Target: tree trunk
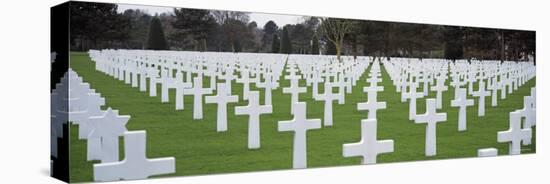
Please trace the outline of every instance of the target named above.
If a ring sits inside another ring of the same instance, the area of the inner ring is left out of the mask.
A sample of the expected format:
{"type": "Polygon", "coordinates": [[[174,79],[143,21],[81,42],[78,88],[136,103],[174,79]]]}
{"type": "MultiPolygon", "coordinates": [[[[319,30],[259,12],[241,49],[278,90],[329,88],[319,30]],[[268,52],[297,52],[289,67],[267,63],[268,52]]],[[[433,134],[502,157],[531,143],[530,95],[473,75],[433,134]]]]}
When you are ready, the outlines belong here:
{"type": "Polygon", "coordinates": [[[202,50],[200,51],[204,51],[202,52],[207,51],[207,42],[206,38],[202,38],[201,40],[202,46],[202,50]]]}
{"type": "Polygon", "coordinates": [[[337,58],[338,61],[341,62],[340,55],[341,57],[341,44],[339,43],[335,43],[337,58]]]}

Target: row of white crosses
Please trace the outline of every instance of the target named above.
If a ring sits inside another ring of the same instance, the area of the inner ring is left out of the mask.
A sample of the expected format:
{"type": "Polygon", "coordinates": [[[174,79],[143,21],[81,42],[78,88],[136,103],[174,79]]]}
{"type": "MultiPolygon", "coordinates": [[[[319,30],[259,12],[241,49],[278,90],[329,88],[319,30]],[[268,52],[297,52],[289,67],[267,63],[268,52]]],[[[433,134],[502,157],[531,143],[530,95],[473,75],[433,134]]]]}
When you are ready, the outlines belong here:
{"type": "MultiPolygon", "coordinates": [[[[435,126],[433,122],[442,122],[446,121],[446,114],[437,115],[436,110],[442,108],[442,92],[449,90],[445,83],[449,70],[452,81],[450,83],[455,92],[454,98],[450,103],[450,107],[459,107],[458,122],[458,131],[463,131],[467,130],[466,113],[467,106],[474,106],[474,99],[468,99],[468,94],[477,98],[478,108],[477,112],[480,117],[485,115],[485,97],[491,96],[491,107],[497,107],[497,90],[501,91],[501,99],[505,99],[507,94],[511,93],[526,82],[535,77],[535,68],[532,62],[507,62],[501,63],[498,61],[470,61],[460,60],[453,63],[451,61],[430,59],[421,60],[417,60],[406,58],[393,58],[389,61],[384,61],[384,65],[389,73],[397,92],[401,92],[403,102],[409,99],[409,119],[418,122],[428,122],[428,127],[426,134],[426,156],[432,156],[436,154],[435,143],[435,126]],[[420,93],[416,91],[417,83],[423,83],[425,91],[434,81],[431,79],[435,79],[435,86],[431,86],[431,90],[436,92],[436,98],[432,103],[432,98],[427,100],[427,111],[424,118],[416,114],[416,99],[429,95],[426,93],[420,93]],[[474,82],[479,86],[477,91],[473,90],[474,82]],[[430,113],[435,115],[431,118],[426,119],[430,113]],[[435,108],[430,104],[435,102],[435,108]],[[486,88],[492,90],[487,92],[486,88]],[[467,85],[465,89],[461,87],[467,85]]],[[[532,97],[524,97],[524,108],[516,112],[526,119],[523,129],[531,127],[534,122],[535,112],[532,97]]],[[[478,150],[480,156],[485,156],[496,155],[493,148],[478,150]]],[[[525,138],[524,144],[530,144],[531,137],[525,138]]],[[[514,144],[514,150],[518,151],[520,145],[514,144]]],[[[502,141],[511,139],[507,137],[502,141]]],[[[511,114],[511,124],[513,118],[511,114]]],[[[512,150],[509,154],[513,154],[512,150]]]]}
{"type": "MultiPolygon", "coordinates": [[[[132,66],[136,65],[148,67],[150,86],[156,86],[156,81],[160,81],[162,88],[161,102],[169,102],[169,89],[176,89],[176,110],[183,110],[183,95],[194,95],[193,112],[193,119],[202,119],[203,95],[216,94],[212,96],[205,96],[205,103],[217,103],[217,132],[227,131],[227,104],[239,102],[239,95],[232,95],[231,86],[233,80],[243,85],[242,100],[248,100],[248,105],[235,107],[235,115],[249,115],[248,149],[260,149],[260,114],[271,113],[271,91],[278,87],[278,80],[284,64],[283,55],[273,55],[272,62],[261,60],[249,54],[240,55],[241,58],[233,58],[234,54],[219,53],[221,59],[201,53],[186,52],[182,55],[178,52],[142,52],[129,50],[125,51],[106,51],[91,51],[90,54],[96,63],[96,69],[109,74],[109,71],[121,71],[132,76],[137,75],[130,72],[134,70],[128,69],[128,64],[119,64],[121,59],[132,66]],[[260,104],[259,91],[250,91],[250,85],[255,85],[259,88],[265,89],[265,105],[260,104]],[[210,76],[210,87],[206,88],[202,87],[203,74],[210,76]],[[196,74],[192,82],[187,82],[192,74],[196,74]],[[130,59],[121,58],[120,55],[129,55],[130,59]],[[158,73],[157,68],[161,70],[160,78],[155,77],[158,73]],[[217,79],[224,79],[222,83],[218,83],[217,79]],[[172,71],[177,71],[173,79],[172,71]],[[153,57],[157,59],[140,59],[153,57]],[[227,57],[235,59],[227,61],[227,57]],[[184,73],[188,76],[183,80],[184,73]],[[236,70],[240,75],[234,75],[236,70]]],[[[146,79],[148,75],[140,75],[146,79]]],[[[127,75],[113,75],[127,77],[128,76],[127,75]]],[[[153,92],[157,89],[149,89],[153,92]]]]}
{"type": "Polygon", "coordinates": [[[387,140],[377,141],[377,126],[378,122],[376,114],[378,109],[386,109],[386,102],[377,102],[377,93],[384,90],[383,86],[378,86],[377,83],[382,82],[380,70],[380,66],[378,61],[375,61],[371,66],[371,67],[367,81],[370,85],[363,88],[363,92],[367,93],[368,98],[367,102],[357,104],[357,109],[360,111],[368,110],[368,118],[361,120],[361,139],[359,143],[343,144],[343,157],[349,157],[362,156],[362,164],[373,164],[377,162],[377,155],[385,153],[389,153],[394,151],[394,144],[393,140],[387,140]]]}
{"type": "MultiPolygon", "coordinates": [[[[283,89],[283,93],[291,94],[291,114],[294,116],[292,120],[278,122],[278,131],[294,131],[293,146],[293,168],[307,168],[307,130],[321,129],[321,119],[307,119],[307,103],[299,101],[299,94],[307,91],[307,87],[299,87],[299,79],[305,79],[308,85],[313,85],[313,89],[312,98],[325,101],[324,116],[324,126],[328,127],[332,126],[332,104],[335,99],[342,103],[344,102],[344,90],[348,89],[351,93],[351,87],[355,85],[355,81],[365,70],[353,70],[359,73],[354,76],[344,74],[346,68],[352,68],[356,65],[359,65],[359,61],[355,60],[351,62],[348,57],[348,62],[342,62],[349,64],[347,67],[342,67],[332,58],[320,57],[307,55],[294,55],[289,58],[287,64],[287,70],[290,74],[285,76],[285,80],[290,80],[290,86],[283,89]],[[317,83],[324,80],[325,86],[323,95],[318,93],[317,83]],[[332,93],[333,88],[333,84],[339,85],[339,94],[332,93]],[[338,67],[334,72],[333,67],[338,67]],[[350,87],[345,87],[348,83],[350,87]]],[[[351,151],[358,154],[349,154],[349,156],[357,156],[365,155],[361,144],[357,151],[351,151]]],[[[368,147],[372,146],[377,147],[369,142],[368,147]]],[[[379,154],[368,151],[371,158],[370,154],[379,154]]],[[[348,156],[345,150],[344,156],[348,156]]],[[[361,66],[365,66],[363,61],[361,66]]],[[[378,149],[374,147],[374,152],[378,149]]],[[[348,72],[352,72],[350,69],[348,72]]]]}
{"type": "MultiPolygon", "coordinates": [[[[216,96],[206,96],[206,103],[216,103],[218,107],[217,131],[227,131],[227,103],[239,102],[239,96],[232,95],[231,84],[233,80],[243,85],[242,100],[248,100],[248,105],[236,108],[236,115],[249,115],[248,148],[253,149],[260,148],[259,118],[261,114],[271,113],[271,90],[279,87],[278,79],[285,67],[288,74],[282,77],[290,82],[290,86],[283,88],[283,93],[291,95],[290,111],[295,119],[289,122],[280,122],[279,131],[295,131],[294,144],[294,168],[307,168],[305,144],[307,143],[305,132],[310,129],[318,129],[317,120],[308,120],[306,116],[305,103],[300,101],[300,93],[306,93],[308,88],[300,86],[300,80],[305,80],[307,85],[312,87],[312,99],[325,101],[323,124],[327,127],[332,126],[332,104],[336,99],[342,105],[345,101],[345,94],[351,92],[357,81],[371,62],[368,57],[355,59],[343,57],[346,62],[337,62],[334,57],[303,55],[290,55],[287,62],[266,62],[253,58],[254,54],[235,58],[237,54],[215,53],[175,52],[165,51],[159,52],[119,51],[113,52],[101,51],[94,57],[97,69],[122,80],[127,78],[125,74],[133,71],[127,63],[135,63],[136,66],[149,67],[144,77],[153,76],[149,79],[153,85],[158,81],[170,88],[173,83],[187,84],[180,87],[195,94],[194,119],[202,119],[202,95],[216,92],[216,96]],[[257,87],[266,89],[264,105],[260,105],[258,92],[249,90],[252,83],[257,87]],[[202,88],[202,75],[210,76],[210,88],[202,88]],[[324,93],[319,94],[318,83],[324,82],[324,93]],[[331,92],[334,87],[338,87],[338,93],[331,92]],[[159,68],[165,74],[158,77],[159,68]],[[177,71],[174,82],[172,71],[177,71]],[[191,80],[191,74],[198,75],[191,80]],[[217,84],[217,79],[225,81],[217,84]],[[198,110],[201,115],[195,115],[198,110]],[[186,77],[182,79],[185,72],[186,77]]],[[[488,92],[484,90],[484,80],[488,80],[488,86],[501,86],[496,84],[503,83],[510,91],[534,76],[528,73],[534,71],[527,65],[515,70],[513,65],[508,63],[496,67],[499,72],[494,72],[490,65],[479,62],[473,67],[459,61],[455,64],[426,59],[422,61],[390,61],[384,63],[397,91],[401,92],[403,101],[409,100],[409,119],[419,123],[427,123],[426,136],[426,156],[436,155],[436,123],[446,121],[446,113],[436,113],[437,109],[442,109],[443,92],[449,90],[445,84],[450,72],[451,84],[455,89],[455,98],[451,104],[460,108],[459,112],[460,116],[459,130],[465,129],[465,110],[468,105],[473,105],[472,99],[467,99],[468,94],[477,97],[483,101],[488,92]],[[431,91],[436,93],[436,99],[427,99],[426,113],[421,115],[416,114],[416,99],[426,97],[431,91]],[[472,86],[476,82],[481,86],[478,91],[473,91],[472,86]],[[466,84],[469,86],[468,91],[460,87],[466,84]],[[424,90],[418,93],[417,88],[422,85],[424,90]],[[497,82],[509,80],[513,82],[497,82]]],[[[358,104],[358,110],[368,110],[369,118],[362,121],[363,137],[372,141],[370,135],[376,137],[376,132],[363,133],[376,128],[376,110],[385,108],[385,104],[376,100],[377,92],[382,91],[382,86],[377,86],[377,82],[381,82],[379,62],[375,62],[366,81],[371,84],[362,90],[367,93],[368,102],[358,104]]],[[[375,163],[376,153],[370,149],[369,153],[359,151],[364,158],[362,163],[375,163]]],[[[484,105],[477,111],[481,117],[484,113],[484,105]]],[[[389,148],[380,150],[380,153],[390,152],[389,148]]],[[[345,155],[351,156],[360,154],[356,152],[345,155]]],[[[279,56],[267,60],[276,61],[279,56]]],[[[500,87],[495,89],[504,90],[500,87]]]]}
{"type": "Polygon", "coordinates": [[[105,100],[87,83],[71,69],[69,69],[53,91],[51,95],[52,103],[52,156],[57,157],[56,149],[57,137],[62,137],[62,125],[69,121],[79,125],[79,131],[78,138],[87,140],[87,161],[97,160],[101,162],[94,165],[94,181],[109,181],[139,179],[143,179],[155,175],[175,173],[175,160],[173,157],[157,159],[147,159],[145,153],[146,147],[145,131],[127,131],[126,125],[131,116],[123,115],[119,115],[118,111],[110,108],[103,110],[100,108],[105,105],[105,100]],[[125,159],[119,162],[119,145],[118,141],[120,136],[124,136],[125,146],[125,159]]]}

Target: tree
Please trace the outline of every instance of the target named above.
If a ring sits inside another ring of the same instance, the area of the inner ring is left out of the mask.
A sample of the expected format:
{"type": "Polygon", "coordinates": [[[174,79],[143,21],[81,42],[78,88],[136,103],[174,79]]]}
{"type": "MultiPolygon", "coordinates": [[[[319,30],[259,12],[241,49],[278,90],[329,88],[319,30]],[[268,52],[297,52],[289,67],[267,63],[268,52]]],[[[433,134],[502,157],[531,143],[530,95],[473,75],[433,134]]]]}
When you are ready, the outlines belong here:
{"type": "Polygon", "coordinates": [[[118,43],[123,42],[129,39],[130,24],[130,20],[117,13],[117,4],[105,3],[75,2],[71,2],[70,7],[70,40],[73,45],[78,45],[78,47],[70,47],[73,48],[79,48],[79,50],[85,50],[85,42],[91,42],[91,48],[97,49],[102,48],[107,48],[115,46],[120,47],[120,45],[114,45],[115,41],[118,43]]]}
{"type": "Polygon", "coordinates": [[[271,49],[272,53],[279,53],[280,51],[280,42],[279,38],[277,34],[274,34],[273,37],[272,46],[271,44],[271,49]]]}
{"type": "Polygon", "coordinates": [[[151,16],[145,12],[141,10],[137,9],[129,9],[125,11],[124,11],[122,15],[123,16],[130,20],[130,31],[129,35],[130,39],[129,39],[127,44],[127,48],[136,49],[145,49],[146,44],[147,40],[147,36],[149,27],[149,24],[151,20],[151,16]]]}
{"type": "Polygon", "coordinates": [[[292,46],[290,40],[290,38],[288,32],[288,25],[286,26],[284,26],[282,32],[281,44],[280,53],[290,54],[292,50],[292,46]]]}
{"type": "Polygon", "coordinates": [[[247,26],[249,19],[248,13],[243,12],[227,11],[211,11],[211,13],[217,22],[221,25],[221,29],[224,34],[224,38],[226,39],[226,45],[229,49],[228,50],[232,52],[238,52],[242,50],[243,43],[241,43],[244,39],[251,38],[251,34],[247,26]]]}
{"type": "Polygon", "coordinates": [[[164,33],[160,20],[158,17],[153,17],[151,20],[149,31],[147,46],[147,49],[156,50],[167,50],[168,48],[167,42],[164,33]]]}
{"type": "Polygon", "coordinates": [[[310,53],[314,55],[319,55],[319,41],[317,37],[318,36],[314,34],[311,41],[312,42],[311,45],[311,51],[310,53]]]}
{"type": "Polygon", "coordinates": [[[263,50],[269,51],[268,50],[272,51],[272,48],[268,48],[272,45],[272,39],[279,29],[276,23],[271,20],[270,19],[263,27],[263,33],[264,33],[262,37],[262,46],[263,50]]]}
{"type": "Polygon", "coordinates": [[[227,41],[228,44],[229,42],[229,47],[231,52],[238,52],[242,51],[242,42],[246,40],[245,38],[250,38],[250,33],[246,24],[243,22],[239,20],[230,18],[222,25],[222,29],[226,35],[227,41]]]}
{"type": "Polygon", "coordinates": [[[312,32],[308,30],[304,24],[297,24],[290,27],[292,27],[292,28],[290,32],[290,37],[293,37],[292,38],[291,42],[293,46],[291,47],[295,50],[291,53],[305,54],[311,49],[311,45],[310,47],[312,32]]]}
{"type": "Polygon", "coordinates": [[[334,44],[336,51],[337,58],[340,62],[340,56],[342,52],[342,48],[345,36],[347,34],[351,31],[354,25],[353,21],[351,20],[344,19],[330,18],[322,18],[321,30],[328,40],[334,44]]]}
{"type": "Polygon", "coordinates": [[[244,39],[243,43],[245,43],[244,48],[247,48],[248,51],[255,52],[260,52],[262,45],[262,39],[264,32],[257,27],[257,24],[254,20],[247,25],[248,29],[248,34],[242,39],[244,39]]]}
{"type": "Polygon", "coordinates": [[[445,42],[444,51],[444,56],[447,60],[448,59],[454,60],[463,58],[463,29],[462,27],[454,26],[446,26],[444,32],[444,44],[445,42]]]}
{"type": "Polygon", "coordinates": [[[269,35],[273,35],[278,30],[278,26],[277,25],[274,21],[270,20],[264,25],[263,29],[265,33],[269,35]]]}
{"type": "Polygon", "coordinates": [[[172,24],[174,28],[184,30],[185,33],[190,33],[199,45],[198,50],[201,51],[207,51],[207,38],[209,31],[213,28],[216,21],[212,15],[211,15],[209,10],[194,9],[190,9],[180,8],[181,9],[174,8],[174,14],[175,20],[172,24]]]}

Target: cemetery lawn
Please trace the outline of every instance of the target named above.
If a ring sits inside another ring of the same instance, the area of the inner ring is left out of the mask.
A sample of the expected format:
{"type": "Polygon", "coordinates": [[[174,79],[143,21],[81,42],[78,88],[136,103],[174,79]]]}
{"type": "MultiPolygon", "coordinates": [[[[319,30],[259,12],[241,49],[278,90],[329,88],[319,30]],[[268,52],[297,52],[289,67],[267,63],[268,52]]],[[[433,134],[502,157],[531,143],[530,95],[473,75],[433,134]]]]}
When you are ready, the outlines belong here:
{"type": "MultiPolygon", "coordinates": [[[[176,157],[176,173],[162,176],[202,175],[207,174],[235,172],[260,171],[292,168],[292,146],[293,132],[277,132],[277,121],[292,120],[290,113],[290,94],[282,94],[282,88],[290,85],[288,81],[280,79],[280,87],[273,91],[273,113],[260,116],[261,149],[256,150],[247,150],[248,117],[244,115],[234,116],[234,106],[247,106],[247,101],[242,100],[242,85],[233,81],[233,94],[239,94],[240,103],[228,103],[228,131],[220,133],[216,132],[216,104],[203,104],[204,119],[200,120],[192,120],[193,96],[185,96],[185,110],[176,111],[174,101],[175,90],[170,90],[170,103],[161,103],[160,86],[156,97],[150,97],[147,92],[140,92],[139,89],[95,70],[95,65],[86,53],[73,52],[70,56],[70,67],[106,99],[106,106],[119,110],[120,115],[132,115],[126,127],[130,130],[147,130],[147,158],[168,157],[176,157]]],[[[477,118],[477,109],[478,99],[475,97],[475,105],[467,108],[467,131],[458,132],[458,108],[450,107],[450,101],[455,95],[452,87],[443,93],[443,108],[437,112],[447,112],[447,122],[437,123],[437,156],[429,157],[424,156],[425,124],[416,124],[408,119],[408,102],[402,103],[384,67],[381,66],[383,81],[384,91],[378,94],[378,101],[386,101],[388,109],[378,110],[378,140],[394,139],[394,152],[378,155],[378,163],[472,157],[476,157],[478,148],[497,147],[499,155],[508,155],[508,143],[497,143],[497,132],[509,129],[509,112],[523,108],[523,96],[530,95],[530,88],[535,86],[536,78],[532,79],[511,94],[504,100],[500,100],[500,93],[497,107],[491,107],[491,97],[486,97],[486,116],[477,118]]],[[[367,101],[367,95],[362,92],[368,72],[365,72],[354,88],[352,94],[346,94],[344,105],[333,103],[333,126],[307,131],[307,156],[309,168],[360,164],[360,157],[346,158],[342,156],[342,144],[360,142],[360,120],[366,118],[367,111],[360,112],[356,110],[357,103],[367,101]]],[[[70,135],[70,182],[77,182],[93,181],[93,164],[98,162],[86,162],[86,141],[78,139],[78,126],[71,124],[70,135]]],[[[307,102],[307,118],[323,118],[324,101],[313,101],[310,86],[306,93],[300,94],[300,101],[307,102]]],[[[532,139],[532,145],[522,146],[522,153],[536,153],[536,139],[532,139]]],[[[417,100],[417,114],[425,113],[425,98],[417,100]]],[[[121,160],[124,156],[122,136],[120,140],[121,160]]],[[[209,79],[205,76],[203,87],[209,86],[209,79]]],[[[264,90],[260,89],[261,102],[263,103],[264,90]]],[[[430,92],[429,98],[435,98],[435,92],[430,92]]],[[[323,85],[319,86],[319,93],[323,92],[323,85]]],[[[251,90],[258,90],[255,85],[251,85],[251,90]]],[[[305,86],[305,81],[301,80],[300,86],[305,86]]],[[[536,127],[532,134],[536,138],[536,127]]]]}

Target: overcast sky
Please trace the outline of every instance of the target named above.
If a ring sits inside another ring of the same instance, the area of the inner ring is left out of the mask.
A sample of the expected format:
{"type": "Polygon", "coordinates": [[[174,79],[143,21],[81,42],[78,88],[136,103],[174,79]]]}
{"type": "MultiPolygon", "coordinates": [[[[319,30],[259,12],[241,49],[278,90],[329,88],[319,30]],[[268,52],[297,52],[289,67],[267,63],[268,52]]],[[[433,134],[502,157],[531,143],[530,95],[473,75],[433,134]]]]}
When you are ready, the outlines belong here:
{"type": "MultiPolygon", "coordinates": [[[[273,20],[280,28],[287,24],[295,24],[302,21],[302,17],[300,16],[274,14],[252,13],[249,13],[250,21],[256,21],[258,27],[263,27],[268,20],[273,20]]],[[[164,13],[173,11],[173,7],[153,6],[136,5],[126,4],[118,4],[118,12],[123,12],[128,9],[139,9],[144,10],[152,15],[164,13]]]]}

